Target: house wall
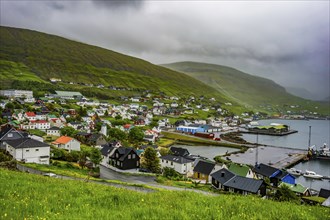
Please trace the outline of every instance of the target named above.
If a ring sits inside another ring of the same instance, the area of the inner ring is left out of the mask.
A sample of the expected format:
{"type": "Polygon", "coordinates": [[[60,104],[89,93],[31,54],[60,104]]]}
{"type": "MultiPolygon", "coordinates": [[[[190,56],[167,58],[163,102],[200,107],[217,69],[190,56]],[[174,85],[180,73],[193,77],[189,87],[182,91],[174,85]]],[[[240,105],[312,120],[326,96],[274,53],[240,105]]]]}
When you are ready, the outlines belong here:
{"type": "Polygon", "coordinates": [[[160,164],[161,162],[161,168],[168,167],[173,168],[173,169],[181,174],[185,175],[186,174],[192,171],[192,166],[193,162],[184,164],[177,163],[175,162],[162,159],[161,158],[160,164]]]}
{"type": "Polygon", "coordinates": [[[116,158],[110,158],[109,163],[109,164],[117,168],[125,170],[130,169],[135,169],[140,167],[140,157],[132,151],[127,156],[123,161],[119,161],[119,159],[122,155],[119,154],[117,150],[116,150],[113,155],[116,158]],[[118,154],[118,157],[116,157],[116,154],[118,154]],[[134,155],[136,156],[133,156],[134,155]]]}
{"type": "Polygon", "coordinates": [[[32,163],[45,164],[49,164],[50,148],[51,147],[43,147],[27,148],[15,149],[15,148],[8,145],[7,146],[6,150],[17,160],[22,161],[20,160],[24,159],[26,163],[32,163]],[[48,158],[39,158],[42,156],[48,156],[48,158]]]}
{"type": "Polygon", "coordinates": [[[47,130],[47,135],[60,136],[60,130],[47,130]]]}
{"type": "Polygon", "coordinates": [[[50,123],[46,122],[48,123],[36,123],[35,125],[36,129],[45,130],[45,129],[49,129],[50,127],[50,123]]]}
{"type": "Polygon", "coordinates": [[[209,182],[209,175],[203,174],[198,172],[194,172],[193,177],[194,179],[205,180],[207,182],[209,182]]]}
{"type": "Polygon", "coordinates": [[[76,151],[80,151],[80,142],[78,142],[78,141],[74,139],[70,141],[67,145],[69,145],[68,150],[70,151],[74,150],[76,151]]]}

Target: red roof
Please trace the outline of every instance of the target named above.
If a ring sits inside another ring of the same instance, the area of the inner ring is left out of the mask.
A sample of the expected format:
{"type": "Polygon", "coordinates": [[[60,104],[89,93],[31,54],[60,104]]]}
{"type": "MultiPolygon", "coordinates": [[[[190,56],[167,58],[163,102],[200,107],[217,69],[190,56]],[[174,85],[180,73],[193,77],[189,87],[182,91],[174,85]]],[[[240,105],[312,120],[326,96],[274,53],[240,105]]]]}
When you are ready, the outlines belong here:
{"type": "Polygon", "coordinates": [[[73,138],[66,136],[61,136],[61,137],[57,139],[53,142],[51,143],[56,144],[65,144],[71,141],[72,139],[73,141],[73,138]]]}
{"type": "Polygon", "coordinates": [[[35,117],[37,115],[33,112],[26,112],[26,115],[29,117],[35,117]]]}
{"type": "Polygon", "coordinates": [[[49,123],[45,120],[38,120],[40,121],[36,121],[36,123],[49,123]]]}
{"type": "Polygon", "coordinates": [[[131,126],[131,124],[125,124],[123,127],[126,129],[130,128],[131,126]]]}

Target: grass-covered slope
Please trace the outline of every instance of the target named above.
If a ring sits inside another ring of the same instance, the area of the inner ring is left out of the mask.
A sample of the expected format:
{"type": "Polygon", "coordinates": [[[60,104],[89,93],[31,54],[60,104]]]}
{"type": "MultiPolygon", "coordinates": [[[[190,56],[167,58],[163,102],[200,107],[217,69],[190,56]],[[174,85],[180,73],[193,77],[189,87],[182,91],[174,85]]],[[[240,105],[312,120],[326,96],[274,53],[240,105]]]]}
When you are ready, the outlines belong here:
{"type": "Polygon", "coordinates": [[[0,219],[128,219],[243,219],[304,219],[308,220],[329,218],[330,213],[330,209],[322,207],[301,206],[289,203],[282,203],[265,200],[250,196],[220,195],[215,197],[203,195],[191,192],[163,191],[148,193],[141,193],[108,186],[76,181],[55,179],[31,174],[14,172],[0,169],[0,202],[1,206],[0,219]]]}
{"type": "Polygon", "coordinates": [[[161,91],[170,95],[174,94],[189,95],[199,95],[204,94],[217,97],[221,99],[221,95],[218,91],[195,79],[184,74],[155,65],[143,60],[125,55],[98,47],[85,44],[52,35],[24,29],[5,27],[0,27],[0,72],[2,80],[2,87],[8,86],[15,80],[23,80],[44,81],[49,82],[49,78],[59,78],[63,81],[70,82],[100,84],[107,86],[112,85],[117,87],[136,88],[155,91],[161,91]]]}
{"type": "Polygon", "coordinates": [[[228,97],[240,104],[243,105],[255,108],[259,108],[261,106],[267,106],[267,105],[283,107],[283,105],[299,105],[314,112],[316,105],[318,108],[323,108],[323,114],[330,110],[319,103],[314,102],[297,97],[290,94],[283,87],[268,79],[248,74],[230,67],[212,64],[192,62],[179,62],[177,63],[167,64],[161,65],[168,68],[185,73],[211,86],[228,97]]]}

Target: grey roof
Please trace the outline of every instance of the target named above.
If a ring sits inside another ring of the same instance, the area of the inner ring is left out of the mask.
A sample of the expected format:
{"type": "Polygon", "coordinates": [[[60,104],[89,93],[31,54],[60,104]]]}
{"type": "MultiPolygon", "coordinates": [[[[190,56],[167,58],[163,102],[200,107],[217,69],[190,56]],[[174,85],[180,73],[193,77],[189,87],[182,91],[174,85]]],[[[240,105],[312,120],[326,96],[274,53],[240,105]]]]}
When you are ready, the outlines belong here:
{"type": "Polygon", "coordinates": [[[207,162],[208,161],[199,160],[194,168],[193,172],[198,172],[200,173],[209,175],[212,171],[215,166],[215,163],[207,162]]]}
{"type": "Polygon", "coordinates": [[[114,148],[114,147],[109,146],[111,145],[106,144],[101,146],[103,147],[101,150],[101,154],[104,156],[108,156],[114,148]]]}
{"type": "Polygon", "coordinates": [[[258,180],[250,178],[248,178],[240,176],[234,176],[234,177],[225,183],[224,182],[224,186],[241,190],[254,193],[257,193],[259,189],[262,185],[263,184],[263,180],[258,180]]]}
{"type": "Polygon", "coordinates": [[[330,197],[330,190],[322,188],[321,189],[319,193],[319,197],[327,198],[330,197]]]}
{"type": "Polygon", "coordinates": [[[60,130],[60,128],[55,126],[52,127],[46,130],[60,130]]]}
{"type": "Polygon", "coordinates": [[[170,151],[174,153],[173,154],[178,156],[182,156],[184,157],[189,155],[190,154],[188,150],[186,148],[176,147],[172,147],[171,146],[170,151]]]}
{"type": "Polygon", "coordinates": [[[253,169],[254,172],[262,175],[263,176],[269,177],[273,175],[277,170],[278,172],[278,169],[261,163],[262,164],[257,164],[253,169]]]}
{"type": "Polygon", "coordinates": [[[187,159],[183,157],[179,156],[169,155],[164,155],[166,156],[162,156],[161,159],[162,159],[175,162],[175,163],[184,164],[193,162],[193,160],[187,159]]]}
{"type": "Polygon", "coordinates": [[[81,96],[83,95],[79,92],[65,91],[55,91],[56,94],[60,96],[81,96]]]}
{"type": "Polygon", "coordinates": [[[22,138],[20,139],[4,141],[8,144],[16,149],[27,148],[44,147],[49,147],[49,145],[43,142],[38,141],[30,138],[22,138]]]}
{"type": "Polygon", "coordinates": [[[218,171],[211,174],[212,178],[213,178],[222,184],[226,183],[228,181],[236,175],[230,171],[226,169],[220,169],[222,170],[218,170],[218,171]]]}

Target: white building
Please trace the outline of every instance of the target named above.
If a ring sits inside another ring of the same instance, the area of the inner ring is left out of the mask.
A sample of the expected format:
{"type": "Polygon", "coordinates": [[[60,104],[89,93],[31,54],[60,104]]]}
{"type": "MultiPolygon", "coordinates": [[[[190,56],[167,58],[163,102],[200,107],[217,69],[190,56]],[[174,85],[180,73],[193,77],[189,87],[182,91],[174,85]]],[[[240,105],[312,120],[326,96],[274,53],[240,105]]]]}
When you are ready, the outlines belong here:
{"type": "Polygon", "coordinates": [[[10,140],[5,141],[6,151],[10,153],[16,160],[21,161],[28,163],[49,164],[50,152],[50,147],[48,144],[29,138],[20,138],[22,139],[10,140]]]}
{"type": "Polygon", "coordinates": [[[33,91],[23,90],[0,90],[0,95],[7,97],[16,98],[29,98],[27,99],[33,98],[33,91]]]}
{"type": "Polygon", "coordinates": [[[51,143],[59,148],[65,149],[69,151],[70,153],[72,150],[76,151],[80,151],[80,142],[76,140],[73,138],[66,136],[62,136],[55,141],[51,143]]]}
{"type": "Polygon", "coordinates": [[[48,121],[44,120],[38,120],[40,121],[36,121],[35,124],[35,128],[41,130],[45,130],[50,128],[50,123],[48,121]]]}
{"type": "Polygon", "coordinates": [[[60,136],[60,128],[54,126],[46,130],[47,135],[60,136]]]}
{"type": "Polygon", "coordinates": [[[163,155],[160,159],[161,164],[161,168],[168,167],[172,168],[176,171],[183,175],[186,175],[193,172],[192,171],[193,163],[194,161],[180,156],[168,155],[164,156],[163,155]]]}

